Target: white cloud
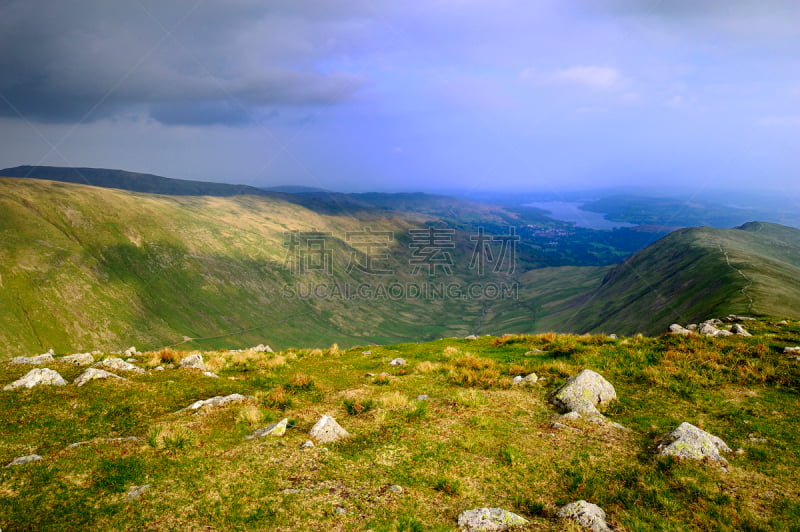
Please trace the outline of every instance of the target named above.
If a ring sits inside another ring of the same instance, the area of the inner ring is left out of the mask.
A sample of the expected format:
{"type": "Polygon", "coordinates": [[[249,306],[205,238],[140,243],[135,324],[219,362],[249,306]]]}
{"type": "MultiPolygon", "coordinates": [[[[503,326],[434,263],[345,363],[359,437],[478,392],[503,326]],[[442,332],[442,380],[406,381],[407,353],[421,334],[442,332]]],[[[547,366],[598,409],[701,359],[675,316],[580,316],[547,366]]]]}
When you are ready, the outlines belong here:
{"type": "Polygon", "coordinates": [[[613,68],[598,66],[576,66],[556,72],[552,78],[555,81],[581,85],[599,89],[608,89],[619,85],[622,81],[622,77],[619,71],[613,68]]]}

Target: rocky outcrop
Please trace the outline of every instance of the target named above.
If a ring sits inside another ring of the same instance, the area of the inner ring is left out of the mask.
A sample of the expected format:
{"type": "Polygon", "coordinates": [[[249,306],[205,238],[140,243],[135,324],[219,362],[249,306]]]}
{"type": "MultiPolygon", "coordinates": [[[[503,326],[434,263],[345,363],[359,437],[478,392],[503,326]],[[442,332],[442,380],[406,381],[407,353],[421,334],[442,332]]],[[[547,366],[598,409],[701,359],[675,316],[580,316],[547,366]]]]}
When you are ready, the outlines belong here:
{"type": "Polygon", "coordinates": [[[6,465],[5,467],[10,467],[19,465],[23,465],[34,461],[38,461],[43,459],[43,457],[37,454],[28,455],[16,458],[6,465]]]}
{"type": "Polygon", "coordinates": [[[527,525],[528,520],[514,513],[498,508],[479,508],[462,512],[458,517],[458,528],[463,532],[502,531],[514,527],[527,525]]]}
{"type": "Polygon", "coordinates": [[[309,432],[310,436],[323,443],[334,442],[351,435],[344,429],[329,415],[323,415],[317,423],[312,428],[309,432]]]}
{"type": "Polygon", "coordinates": [[[247,399],[247,397],[237,393],[226,396],[217,396],[204,400],[198,400],[187,407],[186,410],[198,410],[204,407],[216,407],[238,402],[241,402],[247,399]]]}
{"type": "Polygon", "coordinates": [[[32,388],[36,386],[44,386],[49,385],[62,386],[68,384],[59,373],[53,370],[46,368],[38,368],[30,371],[24,376],[3,388],[5,390],[13,390],[19,388],[32,388]]]}
{"type": "Polygon", "coordinates": [[[131,371],[139,373],[144,373],[143,369],[138,367],[119,358],[107,358],[95,364],[94,363],[94,367],[103,367],[107,369],[121,371],[131,371]]]}
{"type": "Polygon", "coordinates": [[[607,525],[605,512],[598,506],[584,500],[581,500],[568,504],[560,509],[557,514],[558,518],[567,519],[573,521],[580,526],[591,530],[594,532],[611,532],[611,528],[607,525]]]}
{"type": "Polygon", "coordinates": [[[52,349],[47,353],[41,355],[28,357],[22,356],[12,358],[11,364],[17,364],[40,365],[49,363],[54,361],[54,353],[52,349]]]}
{"type": "Polygon", "coordinates": [[[666,437],[657,448],[658,454],[662,456],[672,456],[680,459],[709,460],[726,464],[727,460],[719,453],[724,452],[731,452],[730,448],[719,438],[685,421],[666,437]]]}
{"type": "Polygon", "coordinates": [[[689,335],[693,332],[687,328],[685,328],[679,324],[675,323],[669,326],[669,332],[674,333],[672,334],[689,335]]]}
{"type": "Polygon", "coordinates": [[[609,403],[617,398],[614,387],[600,375],[592,370],[584,369],[578,374],[572,377],[551,395],[551,402],[558,407],[568,411],[573,411],[583,415],[600,415],[600,409],[604,409],[609,403]]]}
{"type": "Polygon", "coordinates": [[[67,355],[58,360],[60,362],[80,366],[86,365],[90,365],[94,363],[94,356],[90,353],[77,353],[75,354],[67,355]]]}
{"type": "Polygon", "coordinates": [[[107,371],[95,368],[89,368],[76,378],[73,382],[73,384],[80,387],[93,380],[100,379],[108,379],[108,378],[121,380],[125,380],[125,379],[107,371]]]}
{"type": "Polygon", "coordinates": [[[273,353],[274,351],[268,345],[264,344],[258,344],[260,345],[250,348],[251,351],[260,352],[273,353]]]}

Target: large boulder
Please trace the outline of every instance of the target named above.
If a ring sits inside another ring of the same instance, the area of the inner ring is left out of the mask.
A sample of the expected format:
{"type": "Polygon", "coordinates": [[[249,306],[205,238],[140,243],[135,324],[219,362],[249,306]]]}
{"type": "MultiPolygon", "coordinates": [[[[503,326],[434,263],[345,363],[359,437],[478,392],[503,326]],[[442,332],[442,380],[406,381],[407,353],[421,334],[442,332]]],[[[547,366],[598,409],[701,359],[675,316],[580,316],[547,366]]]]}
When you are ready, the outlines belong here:
{"type": "Polygon", "coordinates": [[[3,388],[5,390],[13,390],[19,388],[32,388],[36,386],[51,385],[61,386],[68,384],[59,373],[53,370],[46,368],[37,368],[31,370],[24,376],[3,388]]]}
{"type": "Polygon", "coordinates": [[[93,380],[100,379],[106,379],[110,378],[120,380],[125,380],[125,379],[107,371],[95,368],[88,368],[72,382],[73,384],[79,387],[93,380]]]}
{"type": "Polygon", "coordinates": [[[95,367],[101,366],[108,369],[122,371],[131,371],[139,373],[144,373],[143,369],[138,367],[119,358],[108,358],[94,364],[94,368],[95,367]]]}
{"type": "Polygon", "coordinates": [[[47,353],[36,356],[28,357],[21,356],[12,358],[11,363],[16,364],[40,365],[55,361],[54,360],[54,353],[52,349],[47,353]]]}
{"type": "Polygon", "coordinates": [[[713,337],[724,337],[731,336],[734,334],[731,332],[723,329],[719,329],[714,325],[713,321],[719,322],[719,320],[711,320],[705,322],[701,324],[697,332],[702,336],[713,337]]]}
{"type": "Polygon", "coordinates": [[[682,459],[702,460],[706,459],[727,464],[727,460],[719,453],[724,452],[731,452],[730,448],[719,438],[687,422],[683,422],[660,443],[657,449],[659,456],[671,456],[682,459]]]}
{"type": "Polygon", "coordinates": [[[321,442],[326,443],[333,442],[349,436],[350,434],[344,429],[329,415],[323,415],[317,423],[312,428],[309,432],[309,435],[321,442]]]}
{"type": "Polygon", "coordinates": [[[581,500],[568,504],[560,509],[557,514],[558,518],[568,519],[573,521],[582,527],[592,530],[594,532],[611,532],[611,528],[607,525],[605,512],[598,506],[584,500],[581,500]]]}
{"type": "Polygon", "coordinates": [[[600,375],[592,370],[585,369],[571,378],[551,395],[551,402],[558,407],[568,411],[573,411],[583,415],[595,415],[600,414],[600,409],[604,409],[611,401],[616,400],[617,396],[614,387],[600,375]]]}
{"type": "Polygon", "coordinates": [[[180,362],[178,366],[182,368],[197,369],[204,371],[206,369],[202,355],[197,353],[184,357],[180,362]]]}
{"type": "Polygon", "coordinates": [[[751,337],[752,336],[741,324],[735,323],[731,328],[731,333],[738,335],[747,337],[751,337]]]}
{"type": "Polygon", "coordinates": [[[674,323],[669,326],[669,331],[674,334],[687,335],[693,334],[692,333],[692,331],[680,325],[681,324],[674,323]]]}
{"type": "Polygon", "coordinates": [[[272,353],[274,352],[269,345],[264,344],[260,344],[257,346],[255,346],[249,349],[252,351],[266,353],[272,353]]]}
{"type": "Polygon", "coordinates": [[[81,366],[86,365],[90,365],[94,363],[94,358],[92,354],[88,353],[77,353],[62,357],[59,361],[60,362],[81,366]]]}
{"type": "Polygon", "coordinates": [[[479,508],[462,512],[458,517],[458,526],[460,531],[467,532],[502,531],[514,527],[526,525],[529,521],[518,515],[500,508],[479,508]]]}

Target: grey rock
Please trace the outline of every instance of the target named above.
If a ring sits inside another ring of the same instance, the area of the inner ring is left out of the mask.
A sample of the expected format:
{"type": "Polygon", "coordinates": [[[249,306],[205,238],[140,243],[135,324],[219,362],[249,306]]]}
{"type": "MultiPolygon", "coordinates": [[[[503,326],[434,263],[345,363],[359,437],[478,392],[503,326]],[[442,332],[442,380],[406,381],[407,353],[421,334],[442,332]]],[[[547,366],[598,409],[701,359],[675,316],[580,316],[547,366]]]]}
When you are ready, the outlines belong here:
{"type": "Polygon", "coordinates": [[[470,340],[474,340],[478,339],[478,336],[473,334],[474,335],[469,335],[465,337],[465,339],[470,340]]]}
{"type": "Polygon", "coordinates": [[[317,423],[312,428],[309,433],[312,437],[321,442],[324,443],[334,442],[350,435],[347,431],[340,426],[330,415],[323,415],[317,423]]]}
{"type": "Polygon", "coordinates": [[[611,528],[607,525],[605,512],[598,506],[584,500],[580,500],[566,505],[559,510],[557,514],[558,518],[567,519],[573,521],[580,526],[591,530],[594,532],[611,532],[611,528]]]}
{"type": "Polygon", "coordinates": [[[365,351],[364,352],[363,350],[362,355],[372,355],[372,352],[369,350],[365,351]]]}
{"type": "Polygon", "coordinates": [[[205,376],[213,378],[219,378],[219,376],[209,371],[204,371],[203,374],[205,376]]]}
{"type": "Polygon", "coordinates": [[[84,385],[92,380],[99,379],[106,379],[110,378],[113,379],[126,380],[108,371],[95,368],[88,368],[72,382],[73,384],[79,387],[84,385]]]}
{"type": "Polygon", "coordinates": [[[674,323],[669,326],[669,331],[674,334],[687,335],[692,334],[692,331],[680,325],[681,324],[674,323]]]}
{"type": "Polygon", "coordinates": [[[404,488],[402,486],[398,485],[390,485],[389,488],[390,491],[397,494],[401,494],[404,492],[404,488]]]}
{"type": "Polygon", "coordinates": [[[462,512],[458,517],[458,528],[463,532],[502,531],[514,527],[526,525],[529,521],[518,515],[500,508],[479,508],[462,512]]]}
{"type": "Polygon", "coordinates": [[[515,385],[520,384],[523,380],[523,376],[519,375],[513,378],[512,383],[515,385]]]}
{"type": "Polygon", "coordinates": [[[28,357],[20,356],[12,358],[11,364],[17,364],[40,365],[49,363],[54,361],[53,351],[52,349],[47,353],[41,355],[28,357]]]}
{"type": "Polygon", "coordinates": [[[139,498],[146,492],[151,488],[149,484],[139,486],[132,486],[129,490],[126,495],[126,500],[131,501],[139,498]]]}
{"type": "Polygon", "coordinates": [[[686,329],[693,332],[697,331],[698,327],[698,325],[696,324],[688,324],[686,327],[686,329]]]}
{"type": "Polygon", "coordinates": [[[376,374],[372,373],[369,372],[364,375],[367,377],[371,377],[369,378],[376,376],[374,375],[376,374]]]}
{"type": "Polygon", "coordinates": [[[534,373],[525,376],[519,375],[520,376],[515,376],[513,380],[513,384],[516,385],[523,384],[521,385],[530,384],[535,384],[538,380],[538,376],[534,373]]]}
{"type": "Polygon", "coordinates": [[[559,417],[559,419],[564,420],[574,420],[581,419],[582,415],[577,412],[573,411],[571,411],[559,417]]]}
{"type": "Polygon", "coordinates": [[[312,440],[307,440],[298,447],[301,449],[315,448],[315,445],[312,440]]]}
{"type": "Polygon", "coordinates": [[[616,339],[618,338],[616,334],[612,333],[608,335],[608,338],[611,339],[616,339]]]}
{"type": "Polygon", "coordinates": [[[179,363],[179,368],[196,369],[205,371],[205,366],[202,355],[196,353],[187,356],[182,359],[179,363]]]}
{"type": "Polygon", "coordinates": [[[425,401],[430,397],[426,394],[420,394],[422,395],[418,395],[416,399],[419,401],[425,401]]]}
{"type": "Polygon", "coordinates": [[[749,433],[747,436],[747,440],[752,442],[759,443],[765,443],[769,440],[763,437],[760,437],[753,433],[749,433]]]}
{"type": "Polygon", "coordinates": [[[726,459],[719,452],[731,452],[730,448],[721,439],[706,432],[691,424],[684,422],[666,437],[664,441],[660,443],[657,449],[659,456],[673,456],[680,459],[688,459],[699,460],[708,459],[716,462],[727,463],[726,459]]]}
{"type": "Polygon", "coordinates": [[[252,351],[265,353],[271,353],[275,352],[271,349],[271,347],[265,344],[260,344],[256,346],[249,349],[252,351]]]}
{"type": "Polygon", "coordinates": [[[89,353],[75,353],[77,354],[72,354],[59,359],[60,362],[81,366],[86,365],[90,365],[94,363],[94,357],[89,353]]]}
{"type": "Polygon", "coordinates": [[[584,369],[578,374],[572,377],[552,394],[551,401],[556,406],[565,410],[591,415],[600,414],[599,408],[603,408],[617,398],[614,387],[600,375],[592,370],[584,369]]]}
{"type": "Polygon", "coordinates": [[[336,506],[334,510],[337,515],[345,515],[347,514],[347,510],[344,508],[340,506],[336,506]]]}
{"type": "Polygon", "coordinates": [[[527,355],[542,354],[546,352],[546,351],[539,349],[535,349],[528,351],[524,354],[527,355]]]}
{"type": "Polygon", "coordinates": [[[273,436],[280,437],[285,434],[288,424],[288,418],[284,418],[278,422],[271,424],[266,427],[257,430],[245,438],[250,439],[261,438],[267,436],[273,436]]]}
{"type": "Polygon", "coordinates": [[[223,406],[228,404],[245,401],[247,397],[237,393],[226,396],[217,396],[204,400],[198,400],[186,408],[186,410],[198,410],[206,406],[213,407],[223,406]]]}
{"type": "Polygon", "coordinates": [[[32,388],[36,386],[52,385],[61,386],[68,384],[59,373],[53,370],[46,368],[37,368],[31,370],[24,376],[10,384],[5,386],[2,390],[13,390],[19,388],[32,388]]]}
{"type": "Polygon", "coordinates": [[[737,323],[731,327],[731,333],[738,335],[747,337],[751,337],[752,335],[741,325],[737,323]]]}
{"type": "Polygon", "coordinates": [[[92,367],[103,367],[111,370],[126,371],[131,371],[139,373],[144,373],[144,370],[119,358],[115,358],[107,358],[97,363],[92,367]]]}
{"type": "Polygon", "coordinates": [[[406,365],[407,363],[408,362],[404,359],[400,358],[396,358],[389,362],[389,364],[393,366],[397,366],[406,365]]]}
{"type": "Polygon", "coordinates": [[[16,458],[6,465],[5,467],[9,467],[13,466],[22,465],[35,461],[41,460],[44,458],[37,454],[28,455],[16,458]]]}
{"type": "Polygon", "coordinates": [[[784,354],[791,354],[795,353],[800,354],[800,346],[797,346],[793,347],[785,347],[784,350],[784,354]]]}
{"type": "Polygon", "coordinates": [[[125,355],[130,357],[138,354],[136,347],[132,346],[128,348],[128,349],[124,351],[124,355],[125,355]]]}

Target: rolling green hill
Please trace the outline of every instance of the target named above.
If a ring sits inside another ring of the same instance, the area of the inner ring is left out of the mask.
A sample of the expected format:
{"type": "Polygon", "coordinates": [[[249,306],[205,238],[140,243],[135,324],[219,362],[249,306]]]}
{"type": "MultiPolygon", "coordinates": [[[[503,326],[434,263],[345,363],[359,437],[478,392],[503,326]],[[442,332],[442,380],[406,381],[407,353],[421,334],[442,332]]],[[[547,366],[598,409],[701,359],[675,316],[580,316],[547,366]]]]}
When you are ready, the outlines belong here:
{"type": "Polygon", "coordinates": [[[431,215],[364,210],[344,210],[337,214],[322,214],[278,197],[250,196],[220,197],[194,196],[160,196],[42,180],[0,178],[0,341],[6,357],[55,349],[60,352],[100,349],[152,348],[181,343],[182,348],[245,347],[264,342],[278,348],[299,345],[346,345],[434,339],[444,336],[528,331],[540,303],[564,299],[560,285],[573,274],[560,275],[551,295],[547,281],[520,295],[525,301],[490,292],[498,287],[512,289],[518,277],[490,271],[481,276],[468,268],[473,251],[469,233],[451,228],[453,248],[446,250],[452,258],[452,271],[414,272],[411,230],[423,230],[438,219],[431,215]],[[320,233],[325,253],[311,254],[312,241],[301,242],[296,256],[285,246],[292,231],[320,233]],[[385,246],[368,248],[348,239],[348,231],[357,235],[366,229],[386,235],[385,246]],[[347,269],[351,262],[363,264],[367,253],[375,257],[375,264],[393,271],[387,276],[347,269]],[[331,267],[293,271],[286,258],[304,261],[326,256],[331,267]],[[491,290],[486,297],[466,297],[462,289],[491,290]]]}
{"type": "Polygon", "coordinates": [[[676,231],[634,255],[610,271],[598,287],[562,305],[561,310],[548,318],[557,330],[589,332],[602,330],[627,334],[638,332],[659,333],[675,322],[684,324],[731,313],[761,316],[799,316],[800,309],[800,230],[769,223],[751,222],[734,229],[691,228],[676,231]]]}

